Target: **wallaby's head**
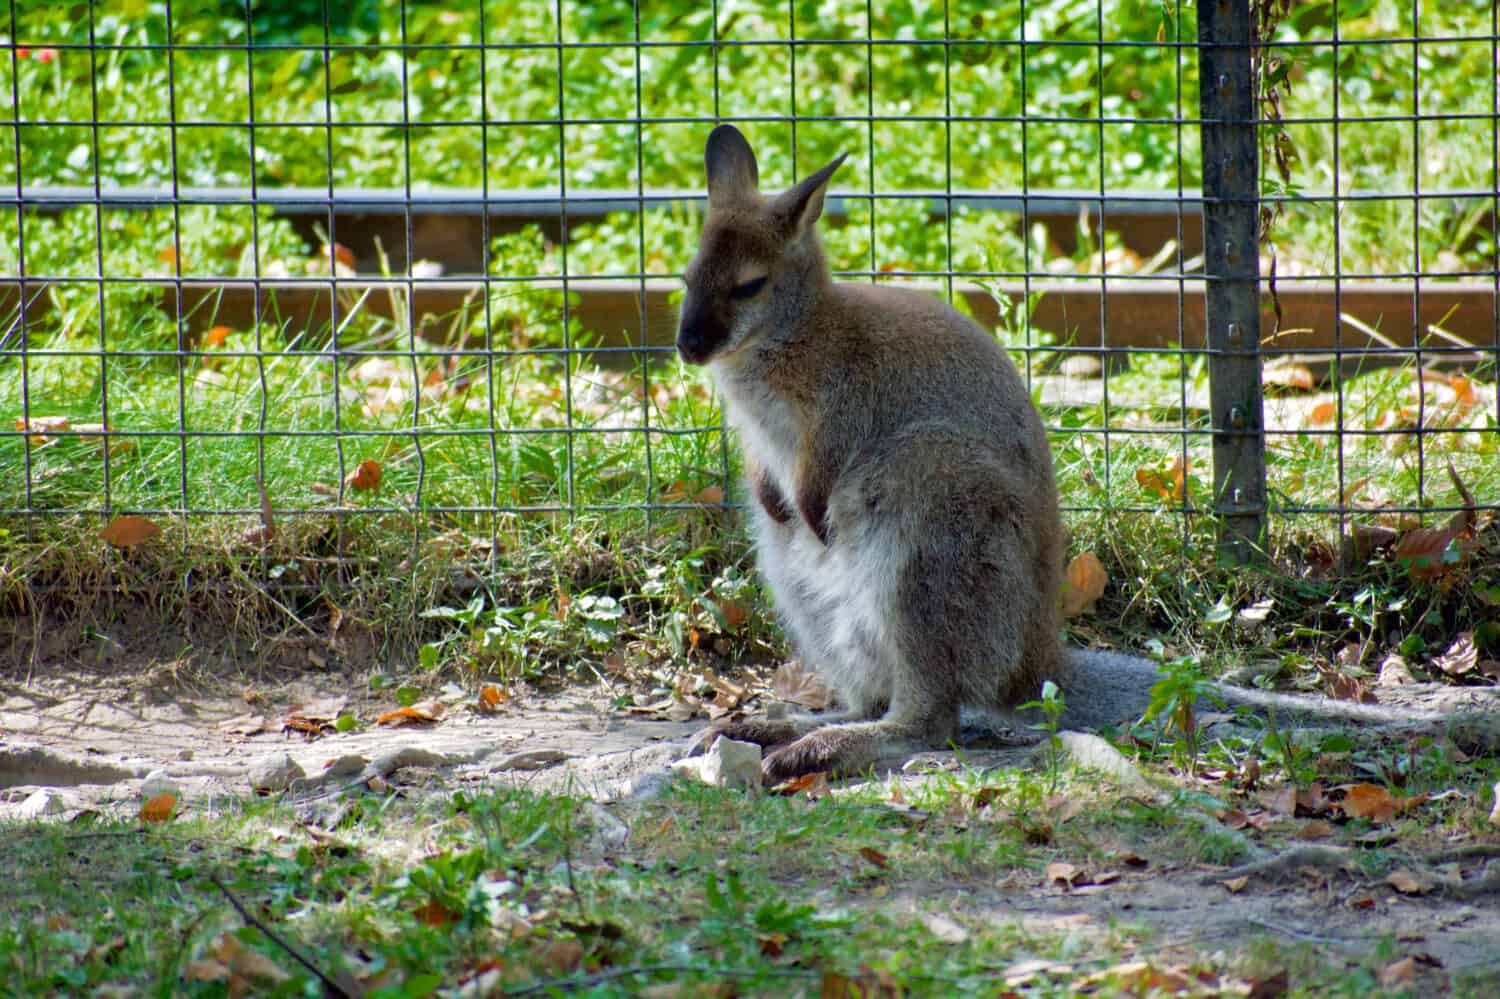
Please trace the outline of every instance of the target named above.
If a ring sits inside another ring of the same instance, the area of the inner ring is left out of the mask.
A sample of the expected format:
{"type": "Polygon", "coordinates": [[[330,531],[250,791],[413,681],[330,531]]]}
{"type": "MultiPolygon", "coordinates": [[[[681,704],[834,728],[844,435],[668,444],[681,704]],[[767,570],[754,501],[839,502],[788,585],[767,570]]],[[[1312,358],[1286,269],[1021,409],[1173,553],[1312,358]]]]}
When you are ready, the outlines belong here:
{"type": "Polygon", "coordinates": [[[705,154],[709,203],[698,251],[684,274],[686,286],[676,343],[682,359],[698,365],[735,351],[769,328],[793,323],[828,276],[814,225],[821,214],[828,182],[845,157],[841,156],[788,190],[771,198],[760,195],[756,157],[741,131],[730,125],[718,125],[709,136],[705,154]]]}

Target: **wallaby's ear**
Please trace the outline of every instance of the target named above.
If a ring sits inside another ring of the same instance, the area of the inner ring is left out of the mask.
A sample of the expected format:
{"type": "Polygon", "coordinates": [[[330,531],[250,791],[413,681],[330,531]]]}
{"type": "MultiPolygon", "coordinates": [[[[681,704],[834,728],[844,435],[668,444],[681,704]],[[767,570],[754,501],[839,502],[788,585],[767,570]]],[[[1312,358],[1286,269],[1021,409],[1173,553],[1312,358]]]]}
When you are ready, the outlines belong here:
{"type": "Polygon", "coordinates": [[[705,159],[710,204],[723,204],[758,194],[758,169],[754,153],[744,135],[732,125],[722,123],[712,131],[707,141],[705,159]]]}
{"type": "Polygon", "coordinates": [[[776,212],[782,217],[788,236],[800,235],[813,225],[821,215],[828,183],[834,173],[847,157],[846,152],[778,197],[774,205],[776,212]]]}

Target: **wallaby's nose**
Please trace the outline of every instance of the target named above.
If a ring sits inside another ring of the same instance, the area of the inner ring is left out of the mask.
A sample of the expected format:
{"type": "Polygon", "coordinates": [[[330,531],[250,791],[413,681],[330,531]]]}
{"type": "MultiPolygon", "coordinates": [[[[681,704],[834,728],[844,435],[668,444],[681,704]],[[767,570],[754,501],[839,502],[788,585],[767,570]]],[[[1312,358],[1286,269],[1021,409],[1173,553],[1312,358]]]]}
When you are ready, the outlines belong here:
{"type": "Polygon", "coordinates": [[[684,361],[694,364],[701,364],[707,361],[727,337],[728,330],[720,319],[698,303],[695,296],[690,294],[684,298],[676,341],[677,350],[684,361]]]}

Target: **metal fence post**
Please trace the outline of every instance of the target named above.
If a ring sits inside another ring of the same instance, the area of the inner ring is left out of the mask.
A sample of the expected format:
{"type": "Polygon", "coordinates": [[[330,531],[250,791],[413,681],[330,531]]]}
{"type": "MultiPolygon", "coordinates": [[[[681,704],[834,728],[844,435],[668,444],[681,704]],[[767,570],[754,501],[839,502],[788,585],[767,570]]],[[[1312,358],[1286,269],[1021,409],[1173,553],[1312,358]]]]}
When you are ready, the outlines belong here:
{"type": "Polygon", "coordinates": [[[1206,308],[1214,466],[1215,511],[1220,517],[1219,552],[1221,561],[1237,564],[1252,560],[1263,547],[1267,505],[1261,370],[1258,244],[1259,183],[1252,62],[1254,36],[1250,0],[1208,0],[1198,10],[1206,308]]]}

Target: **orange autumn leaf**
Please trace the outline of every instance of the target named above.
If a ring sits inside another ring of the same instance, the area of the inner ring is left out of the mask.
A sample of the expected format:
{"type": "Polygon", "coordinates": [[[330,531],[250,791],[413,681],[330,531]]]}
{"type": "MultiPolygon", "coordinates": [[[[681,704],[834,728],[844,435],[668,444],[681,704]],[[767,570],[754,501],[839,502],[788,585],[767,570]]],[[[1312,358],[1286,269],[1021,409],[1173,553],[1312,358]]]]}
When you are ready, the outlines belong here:
{"type": "Polygon", "coordinates": [[[1335,423],[1337,415],[1337,405],[1332,399],[1320,403],[1313,407],[1307,418],[1307,423],[1311,425],[1323,425],[1335,423]]]}
{"type": "Polygon", "coordinates": [[[170,820],[173,816],[177,800],[176,794],[164,793],[151,798],[143,803],[140,812],[140,818],[142,822],[150,824],[164,823],[170,820]]]}
{"type": "Polygon", "coordinates": [[[115,547],[131,547],[155,538],[161,534],[161,528],[145,517],[133,515],[123,515],[113,519],[99,534],[100,539],[115,547]]]}
{"type": "Polygon", "coordinates": [[[723,616],[726,630],[732,633],[737,631],[749,620],[749,611],[745,604],[734,600],[725,599],[717,602],[718,607],[723,616]]]}
{"type": "Polygon", "coordinates": [[[481,687],[478,697],[478,703],[482,711],[495,711],[504,703],[509,700],[510,696],[503,688],[493,684],[487,684],[481,687]]]}
{"type": "Polygon", "coordinates": [[[1474,388],[1472,380],[1460,372],[1454,372],[1448,376],[1448,383],[1455,393],[1455,405],[1465,409],[1470,408],[1478,404],[1479,400],[1474,388]]]}
{"type": "Polygon", "coordinates": [[[714,485],[701,490],[693,497],[693,501],[698,504],[708,506],[714,506],[721,505],[724,501],[724,491],[720,486],[714,485]]]}
{"type": "Polygon", "coordinates": [[[349,488],[361,490],[375,490],[379,488],[383,475],[383,468],[378,461],[371,459],[363,461],[346,479],[345,483],[349,488]]]}
{"type": "Polygon", "coordinates": [[[443,717],[446,709],[441,702],[429,699],[382,714],[376,720],[377,725],[397,726],[415,724],[428,724],[435,723],[443,717]]]}
{"type": "Polygon", "coordinates": [[[1137,469],[1135,475],[1138,485],[1149,492],[1153,492],[1161,498],[1182,501],[1186,493],[1186,474],[1190,466],[1179,455],[1168,469],[1152,468],[1148,467],[1137,469]]]}
{"type": "Polygon", "coordinates": [[[1085,552],[1071,561],[1066,570],[1066,587],[1063,593],[1063,617],[1072,617],[1092,612],[1097,601],[1102,595],[1109,580],[1101,561],[1091,552],[1085,552]]]}
{"type": "Polygon", "coordinates": [[[46,435],[70,429],[69,418],[65,416],[33,417],[29,421],[23,418],[15,418],[15,430],[29,433],[28,441],[33,446],[39,446],[50,442],[54,439],[46,435]]]}
{"type": "Polygon", "coordinates": [[[355,268],[356,260],[355,256],[352,250],[342,244],[335,242],[332,246],[332,256],[337,263],[352,270],[355,268]]]}
{"type": "Polygon", "coordinates": [[[1425,802],[1429,796],[1421,794],[1410,797],[1396,797],[1379,785],[1362,783],[1344,786],[1345,797],[1339,804],[1340,809],[1349,817],[1366,818],[1377,823],[1388,822],[1396,816],[1412,809],[1425,802]]]}
{"type": "Polygon", "coordinates": [[[777,795],[790,797],[804,792],[809,799],[815,799],[827,797],[830,791],[827,773],[821,771],[803,775],[773,789],[772,793],[777,795]]]}
{"type": "Polygon", "coordinates": [[[204,341],[206,346],[213,347],[217,346],[223,343],[228,336],[234,331],[229,327],[220,325],[213,327],[207,331],[204,341]]]}

